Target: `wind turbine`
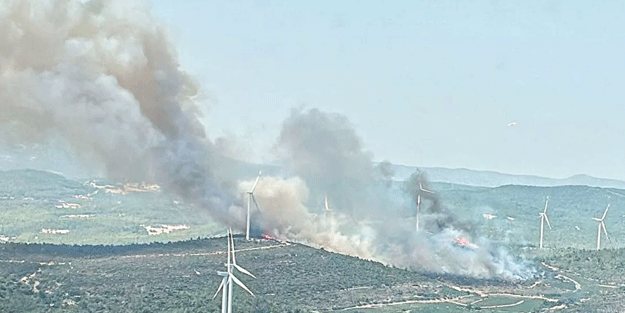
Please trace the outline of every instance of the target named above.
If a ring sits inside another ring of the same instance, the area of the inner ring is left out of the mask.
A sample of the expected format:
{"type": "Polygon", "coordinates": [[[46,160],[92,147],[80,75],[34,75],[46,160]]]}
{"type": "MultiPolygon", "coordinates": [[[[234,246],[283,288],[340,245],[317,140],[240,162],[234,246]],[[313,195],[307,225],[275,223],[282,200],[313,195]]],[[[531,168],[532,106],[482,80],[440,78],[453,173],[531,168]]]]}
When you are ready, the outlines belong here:
{"type": "Polygon", "coordinates": [[[250,240],[250,228],[251,206],[251,202],[253,201],[257,208],[259,212],[261,211],[260,207],[257,202],[253,194],[258,183],[260,177],[262,173],[262,170],[260,170],[254,184],[250,191],[247,191],[248,196],[247,207],[246,236],[246,240],[250,240]]]}
{"type": "Polygon", "coordinates": [[[223,277],[218,289],[213,298],[214,299],[222,288],[222,306],[221,313],[232,313],[232,296],[233,292],[232,287],[233,282],[238,285],[253,296],[255,295],[239,280],[234,275],[234,268],[254,278],[255,276],[236,264],[234,245],[234,242],[232,237],[231,230],[228,230],[227,239],[228,243],[227,250],[227,264],[225,264],[227,268],[227,272],[218,271],[217,274],[223,277]],[[232,263],[231,260],[231,252],[232,254],[232,263]]]}
{"type": "Polygon", "coordinates": [[[417,197],[417,202],[416,221],[416,231],[419,231],[419,220],[421,201],[421,192],[425,192],[427,193],[434,194],[434,192],[423,188],[421,182],[419,182],[419,191],[417,197]]]}
{"type": "Polygon", "coordinates": [[[602,228],[605,234],[607,240],[608,239],[609,239],[606,228],[604,222],[606,215],[610,206],[610,204],[608,204],[601,219],[597,218],[591,218],[594,220],[598,222],[599,222],[598,228],[597,241],[597,250],[601,249],[600,248],[601,240],[601,230],[602,228]]]}
{"type": "Polygon", "coordinates": [[[544,221],[546,220],[549,227],[551,229],[550,223],[547,216],[547,209],[549,198],[550,197],[547,197],[544,210],[543,212],[539,213],[540,219],[541,217],[540,232],[540,241],[539,246],[541,250],[543,247],[543,233],[544,221]]]}

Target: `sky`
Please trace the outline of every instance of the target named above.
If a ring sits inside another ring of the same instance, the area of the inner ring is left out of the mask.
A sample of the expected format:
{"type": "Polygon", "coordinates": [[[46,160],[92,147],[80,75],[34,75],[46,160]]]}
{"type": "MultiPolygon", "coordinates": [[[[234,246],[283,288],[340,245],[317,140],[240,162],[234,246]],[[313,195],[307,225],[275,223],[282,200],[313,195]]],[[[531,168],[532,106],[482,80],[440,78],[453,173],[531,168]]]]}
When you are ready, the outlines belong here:
{"type": "Polygon", "coordinates": [[[363,139],[366,149],[374,153],[375,159],[413,166],[465,168],[554,177],[565,177],[581,173],[608,178],[625,179],[625,126],[622,121],[625,116],[625,2],[621,1],[356,1],[199,1],[146,0],[153,13],[169,28],[183,68],[198,79],[207,97],[204,123],[210,135],[235,137],[246,160],[257,162],[272,161],[271,149],[279,133],[282,122],[294,107],[317,108],[346,115],[363,139]]]}

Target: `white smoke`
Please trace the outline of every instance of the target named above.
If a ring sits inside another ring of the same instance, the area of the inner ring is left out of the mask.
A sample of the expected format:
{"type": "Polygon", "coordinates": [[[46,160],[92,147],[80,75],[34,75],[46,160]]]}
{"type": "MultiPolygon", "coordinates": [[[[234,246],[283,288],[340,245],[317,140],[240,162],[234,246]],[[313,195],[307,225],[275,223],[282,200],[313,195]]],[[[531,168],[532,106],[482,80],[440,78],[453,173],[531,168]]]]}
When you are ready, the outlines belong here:
{"type": "MultiPolygon", "coordinates": [[[[280,179],[273,177],[261,177],[254,194],[261,208],[262,221],[265,232],[280,238],[304,243],[331,251],[377,261],[398,267],[442,273],[450,273],[485,278],[523,279],[532,276],[532,269],[509,255],[505,249],[492,247],[486,238],[473,238],[464,230],[448,226],[435,233],[424,231],[415,233],[412,219],[391,218],[385,221],[379,221],[365,219],[357,221],[338,210],[324,211],[325,208],[311,209],[304,205],[308,200],[309,191],[304,181],[299,178],[280,179]],[[475,243],[468,247],[461,247],[455,243],[458,237],[467,238],[475,243]]],[[[254,180],[239,182],[239,192],[243,198],[253,185],[254,180]]],[[[434,223],[441,218],[439,213],[432,214],[426,213],[422,216],[424,224],[434,223]]],[[[252,211],[258,217],[258,212],[252,211]]]]}
{"type": "MultiPolygon", "coordinates": [[[[479,236],[473,224],[460,218],[443,206],[436,193],[420,191],[420,188],[431,190],[424,173],[416,172],[405,185],[403,199],[398,200],[392,190],[392,183],[387,179],[392,172],[389,164],[384,163],[373,167],[372,155],[363,149],[362,141],[346,117],[312,109],[307,111],[293,110],[284,123],[278,142],[284,158],[293,175],[302,179],[279,180],[274,178],[263,178],[256,189],[261,206],[275,207],[278,202],[279,212],[269,212],[260,218],[266,230],[283,238],[302,241],[337,252],[374,260],[399,267],[488,278],[524,278],[531,274],[531,269],[509,257],[504,250],[494,247],[485,239],[479,236]],[[420,217],[420,232],[415,231],[414,206],[406,207],[406,203],[415,202],[418,196],[423,200],[420,217]],[[325,201],[329,202],[332,211],[325,211],[325,201]],[[296,194],[301,195],[296,197],[286,195],[296,194]]],[[[251,182],[242,182],[240,186],[240,192],[250,187],[251,182]]]]}
{"type": "MultiPolygon", "coordinates": [[[[266,232],[279,238],[305,243],[335,252],[342,253],[369,259],[373,258],[371,251],[371,243],[375,235],[371,229],[361,228],[359,232],[348,235],[341,232],[342,226],[348,225],[349,218],[340,212],[333,211],[317,214],[311,213],[304,203],[308,201],[309,191],[304,181],[297,177],[286,179],[282,179],[271,177],[262,177],[259,181],[254,194],[261,207],[260,219],[266,232]]],[[[239,194],[248,196],[244,193],[252,188],[254,181],[242,181],[239,185],[239,194]]]]}

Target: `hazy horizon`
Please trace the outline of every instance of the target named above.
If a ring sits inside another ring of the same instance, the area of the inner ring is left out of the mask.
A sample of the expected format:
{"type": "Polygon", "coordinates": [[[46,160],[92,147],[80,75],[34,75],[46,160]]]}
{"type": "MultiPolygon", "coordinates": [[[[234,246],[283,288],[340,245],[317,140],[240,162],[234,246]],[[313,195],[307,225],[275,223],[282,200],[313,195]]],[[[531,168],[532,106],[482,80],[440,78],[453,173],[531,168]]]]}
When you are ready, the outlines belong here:
{"type": "MultiPolygon", "coordinates": [[[[43,146],[37,146],[40,150],[36,153],[28,153],[29,145],[22,145],[22,153],[28,155],[28,158],[18,159],[19,155],[13,152],[16,152],[5,145],[4,150],[0,149],[0,171],[19,169],[30,169],[50,171],[68,177],[78,177],[85,178],[90,175],[100,176],[105,176],[105,174],[81,164],[79,158],[72,157],[72,153],[65,150],[41,149],[43,146]]],[[[420,168],[425,170],[434,168],[450,170],[463,170],[494,173],[503,175],[526,176],[558,180],[566,179],[581,175],[601,179],[611,179],[625,182],[625,180],[614,178],[596,176],[585,173],[578,173],[567,176],[558,177],[521,173],[514,173],[485,169],[480,169],[461,167],[431,166],[421,166],[413,164],[390,163],[396,166],[400,166],[420,168]]],[[[266,166],[284,166],[276,162],[248,162],[244,160],[239,160],[253,165],[266,166]]],[[[376,164],[382,161],[375,161],[376,164]]]]}
{"type": "Polygon", "coordinates": [[[167,25],[178,48],[181,66],[198,79],[208,99],[204,123],[211,137],[226,135],[238,139],[238,147],[250,162],[271,161],[270,151],[284,119],[292,107],[316,108],[347,115],[376,160],[427,167],[467,168],[514,174],[562,178],[579,174],[625,180],[625,167],[618,156],[625,154],[625,146],[616,144],[625,127],[621,124],[623,91],[618,87],[625,82],[623,52],[623,3],[524,2],[520,3],[479,2],[465,3],[417,2],[399,1],[390,6],[372,2],[332,2],[296,3],[276,1],[267,3],[203,1],[174,2],[149,0],[153,14],[167,25]]]}
{"type": "MultiPolygon", "coordinates": [[[[625,180],[625,167],[618,156],[625,154],[625,145],[618,144],[625,127],[620,121],[625,109],[621,104],[624,93],[618,88],[625,80],[625,63],[618,52],[625,48],[621,28],[624,3],[601,3],[594,6],[564,2],[536,2],[514,3],[480,2],[446,4],[434,1],[396,2],[392,6],[375,3],[295,3],[275,1],[261,4],[250,1],[232,3],[213,1],[187,1],[180,3],[158,0],[143,0],[157,19],[163,23],[176,48],[174,54],[182,69],[198,80],[203,96],[198,107],[206,114],[200,118],[211,140],[224,139],[238,159],[255,163],[276,163],[275,145],[283,122],[294,107],[313,108],[346,115],[375,161],[387,160],[394,164],[423,167],[461,168],[517,175],[564,178],[580,174],[603,178],[625,180]]],[[[45,153],[52,163],[66,152],[45,153]]]]}

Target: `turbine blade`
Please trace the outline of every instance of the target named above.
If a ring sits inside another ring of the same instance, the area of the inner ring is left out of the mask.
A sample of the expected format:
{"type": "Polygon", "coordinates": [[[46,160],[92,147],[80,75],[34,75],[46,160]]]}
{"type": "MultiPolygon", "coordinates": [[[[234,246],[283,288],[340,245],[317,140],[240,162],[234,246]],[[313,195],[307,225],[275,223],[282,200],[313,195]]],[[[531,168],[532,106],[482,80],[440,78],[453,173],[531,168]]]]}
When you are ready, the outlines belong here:
{"type": "Polygon", "coordinates": [[[545,205],[544,212],[542,213],[546,214],[548,205],[549,198],[547,197],[545,205]]]}
{"type": "Polygon", "coordinates": [[[239,271],[245,274],[254,278],[256,278],[255,276],[248,271],[243,268],[235,263],[236,264],[233,264],[239,271]]]}
{"type": "Polygon", "coordinates": [[[224,287],[225,283],[225,282],[227,278],[224,277],[221,282],[218,289],[214,295],[213,298],[214,300],[215,298],[222,288],[224,287]]]}
{"type": "Polygon", "coordinates": [[[253,193],[254,192],[257,185],[260,177],[262,173],[262,170],[260,170],[258,175],[252,188],[250,191],[250,193],[253,193]]]}
{"type": "Polygon", "coordinates": [[[605,234],[606,238],[607,239],[609,240],[608,234],[604,223],[602,222],[601,221],[601,225],[605,234]]]}
{"type": "Polygon", "coordinates": [[[611,204],[608,204],[601,219],[602,220],[604,220],[609,209],[610,205],[611,204]]]}
{"type": "Polygon", "coordinates": [[[256,199],[255,198],[255,197],[252,193],[251,195],[252,199],[257,208],[260,213],[262,213],[262,211],[256,199]]]}
{"type": "Polygon", "coordinates": [[[231,248],[230,243],[230,239],[231,231],[232,230],[228,229],[227,238],[227,262],[228,272],[230,272],[230,263],[231,265],[230,254],[231,248]]]}
{"type": "Polygon", "coordinates": [[[422,191],[426,192],[427,193],[434,194],[434,192],[423,188],[422,185],[421,181],[420,183],[419,181],[419,190],[422,191]]]}
{"type": "Polygon", "coordinates": [[[421,189],[421,191],[423,191],[427,193],[434,194],[435,194],[435,192],[425,189],[421,189]]]}
{"type": "Polygon", "coordinates": [[[234,242],[233,240],[232,233],[230,237],[231,242],[231,246],[232,260],[232,264],[235,265],[236,265],[235,252],[234,242]]]}
{"type": "Polygon", "coordinates": [[[233,275],[230,275],[230,278],[238,285],[253,296],[255,296],[244,284],[233,275]]]}
{"type": "Polygon", "coordinates": [[[591,218],[591,219],[596,221],[601,222],[602,220],[598,218],[591,218]]]}
{"type": "Polygon", "coordinates": [[[551,228],[549,220],[546,214],[544,214],[544,217],[547,223],[549,228],[552,229],[552,226],[551,228]]]}

